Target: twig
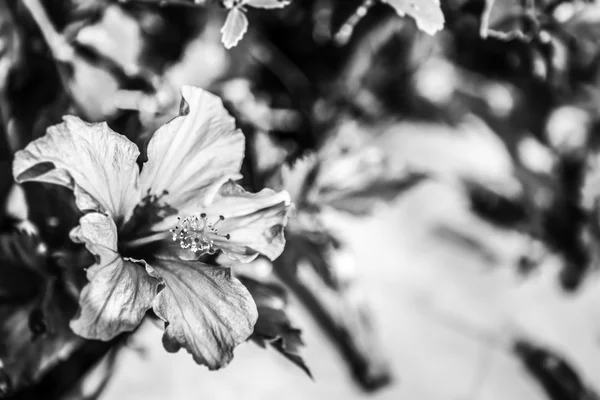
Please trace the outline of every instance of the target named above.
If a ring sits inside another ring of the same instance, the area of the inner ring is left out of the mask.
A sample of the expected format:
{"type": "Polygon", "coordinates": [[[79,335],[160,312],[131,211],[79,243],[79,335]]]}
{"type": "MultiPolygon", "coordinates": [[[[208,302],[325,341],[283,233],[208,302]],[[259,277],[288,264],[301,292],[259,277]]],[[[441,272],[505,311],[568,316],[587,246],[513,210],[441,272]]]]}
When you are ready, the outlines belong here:
{"type": "Polygon", "coordinates": [[[342,46],[348,43],[354,31],[357,24],[366,16],[368,12],[375,4],[375,0],[364,0],[363,2],[343,25],[335,35],[334,38],[335,43],[339,46],[342,46]]]}
{"type": "Polygon", "coordinates": [[[23,0],[23,3],[30,13],[32,17],[38,26],[53,56],[56,60],[66,62],[72,60],[75,52],[72,46],[67,41],[64,36],[59,33],[55,28],[42,4],[39,0],[23,0]]]}
{"type": "Polygon", "coordinates": [[[485,0],[485,4],[484,9],[481,16],[480,33],[480,36],[485,39],[488,35],[489,29],[489,21],[494,4],[495,0],[485,0]]]}

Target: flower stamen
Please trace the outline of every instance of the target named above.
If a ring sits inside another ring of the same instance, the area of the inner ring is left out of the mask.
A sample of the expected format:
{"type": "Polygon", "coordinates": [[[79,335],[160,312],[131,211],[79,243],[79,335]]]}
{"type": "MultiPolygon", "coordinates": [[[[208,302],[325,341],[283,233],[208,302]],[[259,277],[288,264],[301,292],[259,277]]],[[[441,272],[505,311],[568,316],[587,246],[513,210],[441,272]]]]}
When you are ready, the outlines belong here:
{"type": "Polygon", "coordinates": [[[179,241],[181,249],[189,249],[195,253],[199,251],[208,254],[214,254],[216,250],[213,239],[215,237],[223,237],[229,240],[230,234],[220,235],[215,227],[226,218],[221,215],[215,222],[209,222],[207,215],[203,213],[200,214],[196,214],[190,217],[186,217],[182,219],[178,217],[178,224],[171,231],[173,241],[179,241]]]}

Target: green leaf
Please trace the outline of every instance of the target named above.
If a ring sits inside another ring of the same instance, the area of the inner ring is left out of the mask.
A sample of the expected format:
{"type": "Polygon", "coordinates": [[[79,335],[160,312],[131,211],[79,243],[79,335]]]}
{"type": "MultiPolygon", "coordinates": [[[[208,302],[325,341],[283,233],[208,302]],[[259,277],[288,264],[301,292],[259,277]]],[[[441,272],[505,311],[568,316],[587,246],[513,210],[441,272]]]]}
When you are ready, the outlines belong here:
{"type": "Polygon", "coordinates": [[[388,4],[402,17],[408,15],[414,19],[419,29],[430,35],[433,35],[444,27],[445,20],[441,8],[439,0],[381,0],[388,4]]]}

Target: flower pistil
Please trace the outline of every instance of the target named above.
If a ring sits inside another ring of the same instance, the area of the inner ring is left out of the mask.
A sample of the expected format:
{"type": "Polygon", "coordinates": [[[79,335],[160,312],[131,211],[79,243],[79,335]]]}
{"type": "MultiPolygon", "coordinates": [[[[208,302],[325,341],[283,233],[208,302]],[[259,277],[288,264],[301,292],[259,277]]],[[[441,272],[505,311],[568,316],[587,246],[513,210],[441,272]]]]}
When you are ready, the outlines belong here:
{"type": "Polygon", "coordinates": [[[200,214],[195,214],[190,217],[186,217],[182,219],[178,217],[178,223],[171,231],[173,241],[179,241],[181,249],[189,249],[195,253],[199,251],[208,254],[214,254],[218,249],[214,247],[214,242],[211,237],[216,236],[220,236],[229,240],[231,236],[228,234],[218,234],[217,225],[226,218],[221,214],[216,221],[210,223],[206,213],[200,214]]]}

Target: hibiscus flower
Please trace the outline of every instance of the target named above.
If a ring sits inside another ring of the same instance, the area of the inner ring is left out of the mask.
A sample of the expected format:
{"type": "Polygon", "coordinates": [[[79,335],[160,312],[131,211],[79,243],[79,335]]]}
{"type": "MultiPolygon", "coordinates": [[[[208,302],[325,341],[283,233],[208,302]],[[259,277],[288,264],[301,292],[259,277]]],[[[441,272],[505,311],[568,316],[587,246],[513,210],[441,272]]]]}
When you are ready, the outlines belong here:
{"type": "Polygon", "coordinates": [[[225,267],[208,264],[206,258],[218,250],[237,262],[250,262],[260,253],[273,260],[280,255],[285,244],[283,232],[290,206],[289,193],[264,189],[257,194],[248,193],[233,181],[239,178],[245,148],[244,137],[218,97],[198,88],[182,87],[183,105],[181,114],[157,130],[147,145],[147,161],[140,167],[137,163],[140,152],[136,145],[123,136],[114,132],[105,124],[90,124],[72,116],[66,116],[63,123],[49,128],[45,136],[36,140],[15,155],[13,173],[17,182],[37,181],[62,185],[73,190],[77,206],[85,213],[71,233],[72,240],[83,243],[95,257],[95,263],[87,269],[88,282],[81,292],[79,300],[80,310],[69,325],[76,334],[90,339],[108,340],[119,334],[136,328],[150,309],[165,322],[164,347],[171,352],[186,348],[198,363],[217,369],[227,364],[233,356],[233,348],[250,337],[257,318],[257,308],[248,291],[225,267]]]}

